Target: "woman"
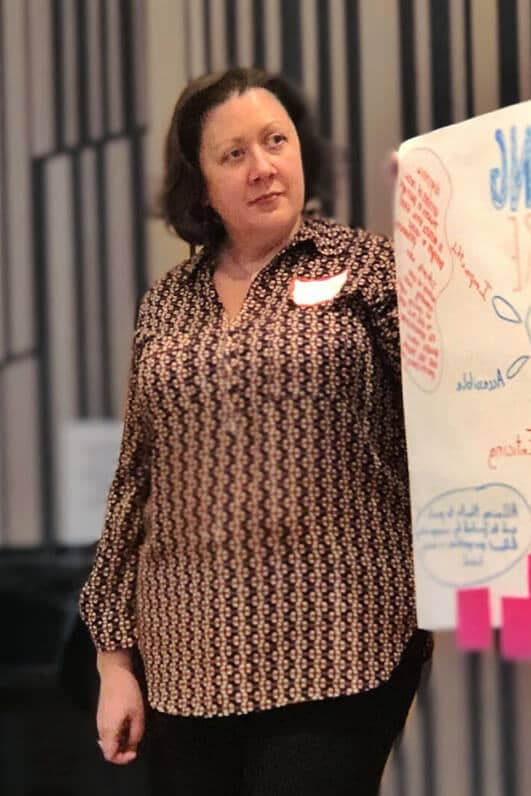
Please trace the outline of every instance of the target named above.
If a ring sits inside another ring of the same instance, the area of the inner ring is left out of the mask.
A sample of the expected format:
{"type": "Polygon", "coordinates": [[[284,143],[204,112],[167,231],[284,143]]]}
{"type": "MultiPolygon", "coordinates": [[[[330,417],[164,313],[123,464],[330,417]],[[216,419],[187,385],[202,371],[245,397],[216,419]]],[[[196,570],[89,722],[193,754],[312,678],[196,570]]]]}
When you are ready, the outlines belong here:
{"type": "Polygon", "coordinates": [[[168,224],[200,251],[165,275],[144,297],[137,322],[122,449],[94,567],[81,595],[81,611],[97,647],[101,686],[98,713],[100,743],[106,759],[119,764],[134,759],[145,724],[143,698],[131,662],[131,650],[137,646],[146,670],[151,765],[155,794],[376,794],[387,755],[405,721],[430,644],[426,634],[416,630],[405,447],[399,376],[399,345],[392,248],[386,239],[304,214],[305,201],[312,196],[319,159],[304,107],[282,81],[253,69],[235,69],[194,80],[179,97],[168,134],[163,208],[168,224]],[[142,516],[149,496],[151,520],[147,529],[142,516]]]}

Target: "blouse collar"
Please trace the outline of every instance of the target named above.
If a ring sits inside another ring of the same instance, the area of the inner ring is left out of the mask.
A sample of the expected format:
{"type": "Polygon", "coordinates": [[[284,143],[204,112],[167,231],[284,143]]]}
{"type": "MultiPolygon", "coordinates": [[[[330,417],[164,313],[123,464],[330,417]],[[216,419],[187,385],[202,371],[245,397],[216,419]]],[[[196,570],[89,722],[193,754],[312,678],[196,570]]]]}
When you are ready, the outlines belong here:
{"type": "MultiPolygon", "coordinates": [[[[331,219],[319,216],[303,215],[301,226],[291,241],[277,256],[281,255],[298,247],[305,244],[313,245],[318,252],[325,256],[336,256],[340,254],[351,244],[354,231],[350,228],[339,224],[331,219]]],[[[184,263],[183,269],[186,274],[193,275],[202,265],[213,262],[215,248],[207,245],[199,249],[184,263]]]]}

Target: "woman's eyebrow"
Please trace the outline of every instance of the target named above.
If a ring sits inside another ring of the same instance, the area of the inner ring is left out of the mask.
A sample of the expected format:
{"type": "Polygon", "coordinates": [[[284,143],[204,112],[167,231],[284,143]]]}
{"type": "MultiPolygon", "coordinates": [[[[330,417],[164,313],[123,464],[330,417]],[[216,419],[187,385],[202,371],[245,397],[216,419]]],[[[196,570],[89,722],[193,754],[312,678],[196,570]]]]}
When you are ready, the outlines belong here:
{"type": "MultiPolygon", "coordinates": [[[[244,142],[246,138],[245,136],[234,136],[214,143],[214,147],[224,147],[231,144],[244,142]]],[[[271,127],[279,125],[286,125],[286,123],[281,120],[273,119],[261,127],[259,132],[263,133],[271,127]]]]}
{"type": "Polygon", "coordinates": [[[221,148],[233,144],[237,144],[242,142],[246,139],[242,136],[233,136],[235,137],[228,138],[214,143],[214,146],[221,148]]]}

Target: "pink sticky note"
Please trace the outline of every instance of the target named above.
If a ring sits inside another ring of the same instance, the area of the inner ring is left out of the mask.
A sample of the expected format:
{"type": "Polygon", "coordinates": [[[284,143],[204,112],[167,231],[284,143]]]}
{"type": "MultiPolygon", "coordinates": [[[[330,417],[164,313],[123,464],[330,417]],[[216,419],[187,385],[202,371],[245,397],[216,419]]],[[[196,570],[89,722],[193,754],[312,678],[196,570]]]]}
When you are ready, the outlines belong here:
{"type": "Polygon", "coordinates": [[[491,649],[493,636],[492,631],[490,605],[490,594],[488,588],[477,588],[475,589],[461,589],[457,591],[457,644],[459,648],[470,651],[491,649]]]}
{"type": "Polygon", "coordinates": [[[502,602],[501,655],[507,659],[531,660],[531,598],[503,597],[502,602]]]}

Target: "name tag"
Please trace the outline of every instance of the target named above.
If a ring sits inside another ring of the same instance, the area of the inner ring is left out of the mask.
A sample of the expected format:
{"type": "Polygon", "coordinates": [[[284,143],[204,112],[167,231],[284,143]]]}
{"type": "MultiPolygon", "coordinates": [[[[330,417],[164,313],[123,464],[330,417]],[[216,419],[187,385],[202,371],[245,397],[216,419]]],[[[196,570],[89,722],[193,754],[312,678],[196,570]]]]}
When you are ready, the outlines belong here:
{"type": "Polygon", "coordinates": [[[311,306],[330,301],[338,295],[345,283],[348,275],[349,270],[348,268],[338,274],[317,279],[294,278],[291,283],[290,288],[290,296],[294,303],[301,306],[311,306]]]}

